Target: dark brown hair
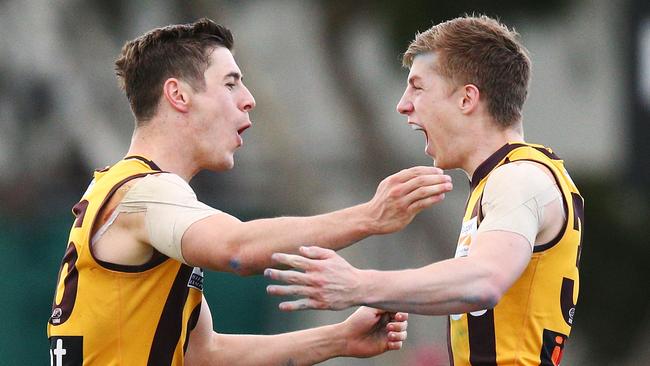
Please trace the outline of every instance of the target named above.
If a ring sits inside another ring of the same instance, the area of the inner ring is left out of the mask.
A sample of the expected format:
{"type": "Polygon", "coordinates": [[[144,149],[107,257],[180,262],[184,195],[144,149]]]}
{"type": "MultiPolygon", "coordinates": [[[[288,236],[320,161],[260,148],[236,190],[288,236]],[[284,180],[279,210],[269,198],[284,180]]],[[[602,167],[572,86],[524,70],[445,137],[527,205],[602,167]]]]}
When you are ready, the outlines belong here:
{"type": "Polygon", "coordinates": [[[422,33],[418,33],[403,56],[403,65],[410,68],[416,55],[435,51],[437,58],[436,71],[448,79],[456,86],[474,84],[486,98],[488,111],[498,124],[507,128],[521,119],[522,108],[526,98],[531,66],[528,52],[518,39],[518,34],[495,19],[483,15],[481,16],[464,16],[438,24],[422,33]]]}
{"type": "Polygon", "coordinates": [[[158,103],[162,93],[162,88],[165,80],[171,77],[175,77],[186,81],[196,90],[203,90],[205,86],[204,74],[210,63],[210,53],[217,47],[224,47],[232,51],[233,43],[233,37],[230,30],[206,18],[203,18],[191,24],[172,25],[152,30],[141,36],[126,43],[123,47],[119,56],[115,62],[116,73],[121,87],[125,92],[138,124],[148,121],[155,115],[158,103]]]}

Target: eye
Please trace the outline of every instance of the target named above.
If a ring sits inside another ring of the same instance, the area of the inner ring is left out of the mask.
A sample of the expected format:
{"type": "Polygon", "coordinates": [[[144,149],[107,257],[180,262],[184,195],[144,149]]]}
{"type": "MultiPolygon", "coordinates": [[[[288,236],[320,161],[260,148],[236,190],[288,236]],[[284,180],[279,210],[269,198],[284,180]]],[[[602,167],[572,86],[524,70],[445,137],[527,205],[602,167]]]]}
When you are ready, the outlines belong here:
{"type": "Polygon", "coordinates": [[[236,86],[235,85],[234,83],[227,83],[226,86],[229,90],[234,90],[232,89],[236,86]]]}

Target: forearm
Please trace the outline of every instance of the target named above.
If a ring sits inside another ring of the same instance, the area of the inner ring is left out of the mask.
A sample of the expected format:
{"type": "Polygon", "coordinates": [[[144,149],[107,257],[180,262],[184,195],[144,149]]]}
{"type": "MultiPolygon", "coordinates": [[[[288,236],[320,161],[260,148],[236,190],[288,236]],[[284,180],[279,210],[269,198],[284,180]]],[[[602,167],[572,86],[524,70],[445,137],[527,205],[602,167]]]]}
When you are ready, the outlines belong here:
{"type": "Polygon", "coordinates": [[[286,366],[312,365],[343,354],[345,349],[345,341],[334,325],[294,332],[275,335],[234,335],[214,334],[213,347],[205,359],[205,365],[239,365],[243,366],[270,365],[286,366]]]}
{"type": "Polygon", "coordinates": [[[234,250],[234,254],[230,264],[234,264],[239,267],[235,271],[245,274],[259,273],[273,264],[270,257],[274,252],[295,253],[301,245],[313,245],[336,250],[343,248],[370,235],[379,233],[374,229],[364,204],[321,215],[306,217],[284,217],[255,220],[242,223],[237,230],[229,237],[234,250]]]}
{"type": "Polygon", "coordinates": [[[361,282],[361,288],[357,302],[390,311],[401,311],[429,315],[442,315],[454,313],[463,313],[493,307],[500,296],[500,287],[495,285],[494,272],[489,266],[485,266],[478,263],[467,263],[470,259],[466,257],[441,261],[422,268],[397,271],[362,271],[361,282]]]}

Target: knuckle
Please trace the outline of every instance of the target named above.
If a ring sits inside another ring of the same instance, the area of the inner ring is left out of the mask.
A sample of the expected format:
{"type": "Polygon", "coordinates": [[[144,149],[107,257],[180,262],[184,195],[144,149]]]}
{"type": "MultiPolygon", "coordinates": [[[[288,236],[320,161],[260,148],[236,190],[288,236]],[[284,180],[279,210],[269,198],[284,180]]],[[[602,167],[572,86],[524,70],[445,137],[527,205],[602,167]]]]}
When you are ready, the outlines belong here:
{"type": "Polygon", "coordinates": [[[320,276],[313,276],[311,280],[312,284],[317,287],[321,287],[325,286],[326,282],[324,278],[320,276]]]}
{"type": "Polygon", "coordinates": [[[424,175],[420,175],[422,176],[416,176],[418,177],[414,178],[414,183],[419,187],[428,185],[429,181],[429,177],[424,175]]]}
{"type": "Polygon", "coordinates": [[[404,194],[403,189],[399,188],[393,188],[389,193],[389,197],[394,198],[399,198],[403,196],[404,194]]]}

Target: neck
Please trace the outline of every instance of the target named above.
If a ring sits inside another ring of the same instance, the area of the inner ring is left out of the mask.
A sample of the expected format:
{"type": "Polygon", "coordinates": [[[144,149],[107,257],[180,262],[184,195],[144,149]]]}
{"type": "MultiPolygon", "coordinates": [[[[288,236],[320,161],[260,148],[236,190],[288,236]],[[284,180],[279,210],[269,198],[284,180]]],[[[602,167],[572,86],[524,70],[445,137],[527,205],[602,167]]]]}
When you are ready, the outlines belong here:
{"type": "Polygon", "coordinates": [[[482,163],[501,147],[507,143],[512,142],[524,142],[523,130],[520,123],[518,126],[501,130],[495,130],[493,126],[489,133],[479,134],[480,138],[475,140],[475,143],[471,145],[471,149],[467,155],[468,157],[462,167],[470,181],[478,166],[482,163]]]}
{"type": "Polygon", "coordinates": [[[163,121],[156,121],[152,120],[143,126],[136,127],[132,137],[131,144],[126,156],[135,155],[142,156],[154,162],[164,171],[176,174],[188,182],[200,170],[192,159],[191,154],[185,151],[188,148],[182,144],[183,138],[169,134],[161,133],[165,126],[159,126],[163,121]]]}

